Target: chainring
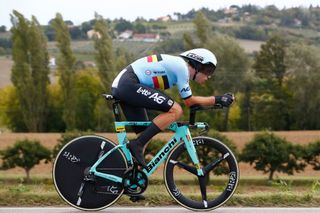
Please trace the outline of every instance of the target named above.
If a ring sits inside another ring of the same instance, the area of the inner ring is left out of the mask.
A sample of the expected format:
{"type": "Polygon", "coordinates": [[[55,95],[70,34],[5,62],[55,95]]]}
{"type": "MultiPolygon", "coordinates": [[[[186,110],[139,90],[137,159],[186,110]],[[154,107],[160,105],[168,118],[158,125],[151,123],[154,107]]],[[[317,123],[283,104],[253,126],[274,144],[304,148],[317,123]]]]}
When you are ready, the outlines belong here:
{"type": "Polygon", "coordinates": [[[123,180],[122,182],[124,190],[124,193],[128,195],[139,195],[143,193],[146,189],[148,185],[148,178],[146,174],[141,170],[136,168],[129,168],[123,175],[123,180]]]}

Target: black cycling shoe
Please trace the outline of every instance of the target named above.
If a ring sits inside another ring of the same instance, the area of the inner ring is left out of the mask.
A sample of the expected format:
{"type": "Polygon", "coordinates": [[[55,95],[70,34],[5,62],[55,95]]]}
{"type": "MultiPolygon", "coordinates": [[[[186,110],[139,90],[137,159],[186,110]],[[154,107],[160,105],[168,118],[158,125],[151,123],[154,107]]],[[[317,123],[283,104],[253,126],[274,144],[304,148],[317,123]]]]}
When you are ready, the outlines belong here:
{"type": "Polygon", "coordinates": [[[127,146],[130,151],[132,155],[136,160],[138,164],[142,166],[144,168],[145,168],[147,167],[147,163],[146,165],[143,154],[143,147],[140,143],[135,140],[133,140],[129,142],[127,146]]]}
{"type": "Polygon", "coordinates": [[[145,200],[145,198],[142,194],[140,195],[130,195],[130,200],[133,202],[137,202],[141,200],[145,200]]]}

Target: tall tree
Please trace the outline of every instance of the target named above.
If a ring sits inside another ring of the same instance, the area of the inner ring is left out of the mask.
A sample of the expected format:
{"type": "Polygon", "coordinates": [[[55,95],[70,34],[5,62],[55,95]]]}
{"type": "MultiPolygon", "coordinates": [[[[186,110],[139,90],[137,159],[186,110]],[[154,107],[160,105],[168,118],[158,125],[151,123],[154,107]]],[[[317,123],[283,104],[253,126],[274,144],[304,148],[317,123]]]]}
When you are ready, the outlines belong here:
{"type": "Polygon", "coordinates": [[[96,33],[94,37],[95,59],[99,70],[99,74],[102,82],[105,89],[109,89],[110,87],[110,83],[114,76],[115,75],[114,70],[115,69],[114,65],[115,60],[113,55],[112,46],[112,39],[109,33],[109,28],[107,23],[103,18],[103,17],[95,13],[95,17],[96,21],[94,27],[94,29],[96,33]]]}
{"type": "Polygon", "coordinates": [[[249,131],[251,131],[252,127],[251,126],[251,120],[252,108],[251,97],[253,89],[254,81],[254,74],[252,71],[248,71],[247,73],[246,71],[245,77],[243,81],[243,98],[241,99],[240,106],[240,114],[241,116],[237,124],[237,127],[242,130],[249,131]]]}
{"type": "Polygon", "coordinates": [[[31,22],[26,19],[22,14],[14,10],[11,16],[11,21],[13,26],[11,30],[12,34],[13,48],[12,52],[14,64],[12,70],[11,79],[17,91],[17,94],[22,112],[24,122],[29,131],[35,132],[44,131],[46,118],[46,109],[48,100],[47,89],[49,82],[48,76],[50,71],[48,67],[48,61],[49,63],[47,48],[47,42],[41,27],[35,17],[33,17],[31,22]]]}
{"type": "Polygon", "coordinates": [[[210,25],[208,20],[202,12],[197,12],[196,15],[195,19],[193,21],[196,27],[196,32],[197,36],[199,39],[201,44],[203,44],[207,42],[210,34],[210,25]]]}
{"type": "Polygon", "coordinates": [[[255,58],[255,62],[253,66],[256,72],[257,76],[266,80],[271,84],[279,84],[273,86],[281,86],[283,82],[283,78],[286,71],[286,67],[284,59],[285,57],[285,46],[286,46],[285,42],[281,37],[276,35],[270,38],[265,44],[261,45],[261,49],[255,58]]]}
{"type": "Polygon", "coordinates": [[[184,33],[183,36],[184,45],[186,49],[191,49],[196,47],[197,46],[194,42],[190,34],[184,33]]]}
{"type": "Polygon", "coordinates": [[[291,116],[293,119],[291,126],[292,129],[320,129],[320,92],[320,83],[319,85],[320,77],[320,49],[303,44],[299,43],[295,44],[291,44],[288,49],[286,56],[287,72],[287,82],[289,91],[293,91],[292,94],[293,98],[292,111],[291,116]]]}
{"type": "Polygon", "coordinates": [[[115,52],[115,57],[117,58],[116,63],[115,70],[117,71],[121,70],[126,67],[126,66],[132,62],[134,57],[133,56],[131,53],[127,52],[123,49],[121,48],[117,48],[117,50],[115,52]]]}
{"type": "Polygon", "coordinates": [[[75,128],[75,112],[74,108],[76,104],[75,101],[74,91],[75,75],[76,69],[75,65],[76,63],[76,59],[71,48],[71,41],[69,32],[68,27],[65,23],[61,14],[57,13],[55,19],[52,20],[52,26],[55,31],[55,40],[57,41],[57,45],[60,51],[60,53],[57,59],[57,68],[59,76],[59,82],[61,86],[63,94],[64,104],[63,119],[66,125],[66,130],[71,130],[75,128]]]}
{"type": "Polygon", "coordinates": [[[255,57],[253,66],[257,79],[255,83],[255,93],[252,98],[254,103],[253,116],[253,121],[256,129],[269,128],[273,130],[278,130],[289,129],[290,122],[290,118],[289,114],[290,108],[291,96],[285,84],[285,79],[286,69],[285,60],[286,42],[279,36],[272,36],[266,43],[261,46],[261,49],[255,57]]]}

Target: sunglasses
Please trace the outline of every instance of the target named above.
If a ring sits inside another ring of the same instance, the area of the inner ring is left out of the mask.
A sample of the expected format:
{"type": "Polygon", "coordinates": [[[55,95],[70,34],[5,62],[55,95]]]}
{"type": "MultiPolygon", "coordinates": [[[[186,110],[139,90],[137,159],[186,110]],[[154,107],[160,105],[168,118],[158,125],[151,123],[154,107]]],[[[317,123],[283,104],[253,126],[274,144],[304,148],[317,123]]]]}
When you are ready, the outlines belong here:
{"type": "Polygon", "coordinates": [[[216,68],[214,65],[210,64],[211,65],[202,65],[199,71],[204,74],[209,78],[211,78],[214,73],[214,72],[216,68]]]}

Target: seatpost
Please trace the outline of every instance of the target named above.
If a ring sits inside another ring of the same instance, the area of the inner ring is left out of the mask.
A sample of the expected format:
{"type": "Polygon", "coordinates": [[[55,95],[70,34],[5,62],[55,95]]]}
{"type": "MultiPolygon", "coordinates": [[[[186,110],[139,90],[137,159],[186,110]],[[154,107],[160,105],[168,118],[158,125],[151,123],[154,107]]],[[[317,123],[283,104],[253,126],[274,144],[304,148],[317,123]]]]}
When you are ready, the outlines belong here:
{"type": "Polygon", "coordinates": [[[121,118],[119,105],[120,101],[116,100],[112,105],[113,109],[113,112],[115,117],[115,121],[121,121],[121,118]]]}

